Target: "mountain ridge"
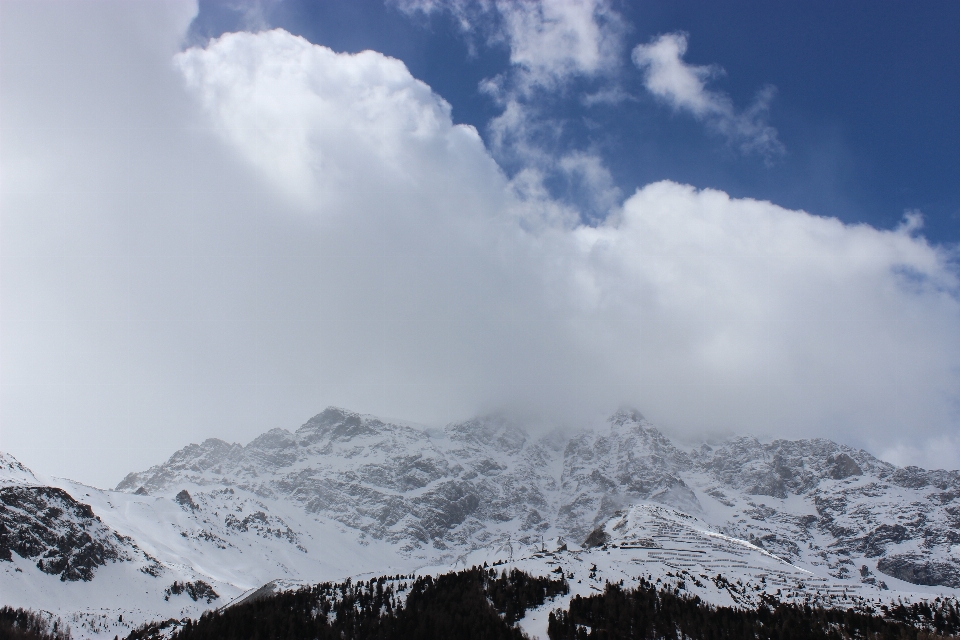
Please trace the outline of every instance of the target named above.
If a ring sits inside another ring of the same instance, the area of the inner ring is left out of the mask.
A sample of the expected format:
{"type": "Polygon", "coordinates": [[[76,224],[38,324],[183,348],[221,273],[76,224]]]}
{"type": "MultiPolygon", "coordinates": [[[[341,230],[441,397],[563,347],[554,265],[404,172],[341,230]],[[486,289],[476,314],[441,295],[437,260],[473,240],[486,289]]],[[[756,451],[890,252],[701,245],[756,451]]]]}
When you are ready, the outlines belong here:
{"type": "Polygon", "coordinates": [[[618,411],[602,426],[536,435],[502,416],[488,416],[430,429],[329,407],[293,431],[272,428],[243,445],[212,438],[183,447],[157,466],[127,475],[112,492],[60,479],[39,479],[9,455],[0,458],[0,547],[12,549],[9,560],[0,557],[0,588],[18,596],[20,606],[69,607],[88,636],[123,634],[128,621],[190,616],[271,583],[293,585],[355,576],[419,571],[436,572],[483,563],[509,563],[533,574],[560,571],[577,577],[575,589],[593,590],[605,581],[637,581],[639,568],[650,578],[682,583],[708,602],[740,606],[757,605],[757,593],[788,593],[830,604],[829,598],[922,598],[960,593],[960,473],[891,465],[868,453],[824,439],[762,442],[749,436],[681,448],[636,411],[618,411]],[[15,547],[46,525],[48,540],[76,540],[76,522],[60,522],[49,514],[70,511],[56,501],[61,494],[90,510],[90,544],[119,544],[117,553],[82,555],[79,545],[61,550],[60,557],[97,557],[85,573],[47,574],[38,554],[15,547]],[[99,592],[115,592],[122,623],[98,615],[99,592]],[[88,591],[69,588],[74,582],[102,586],[88,591]],[[190,601],[192,593],[208,593],[208,601],[190,601]],[[9,498],[17,492],[30,492],[31,500],[9,498]],[[725,575],[723,583],[705,577],[725,575]]]}
{"type": "MultiPolygon", "coordinates": [[[[749,539],[750,535],[786,557],[796,559],[804,555],[798,543],[806,542],[839,578],[852,570],[844,555],[885,556],[888,545],[902,547],[899,562],[920,566],[934,555],[950,556],[946,548],[959,543],[960,472],[895,466],[864,451],[823,439],[777,440],[765,443],[753,437],[733,437],[715,446],[704,444],[685,452],[635,411],[619,411],[609,418],[607,430],[585,430],[557,443],[555,434],[536,438],[502,418],[482,418],[446,425],[440,438],[418,429],[331,407],[310,419],[294,433],[274,428],[244,446],[213,440],[183,448],[163,464],[126,476],[116,490],[163,491],[178,483],[201,488],[211,483],[235,484],[265,497],[285,496],[302,503],[308,512],[324,513],[377,539],[405,542],[410,549],[430,545],[439,549],[483,545],[512,534],[525,543],[539,536],[559,536],[580,540],[620,509],[644,500],[661,503],[699,516],[734,509],[724,520],[711,519],[714,525],[749,539]],[[802,514],[757,501],[767,498],[794,504],[799,496],[808,504],[802,514]],[[407,514],[414,514],[416,524],[401,524],[407,514]],[[909,495],[912,499],[902,506],[898,500],[909,495]],[[851,504],[860,524],[851,520],[851,504]]],[[[960,571],[947,559],[936,572],[918,569],[915,573],[944,584],[960,586],[960,571]]],[[[888,563],[884,566],[904,576],[907,570],[888,563]]]]}

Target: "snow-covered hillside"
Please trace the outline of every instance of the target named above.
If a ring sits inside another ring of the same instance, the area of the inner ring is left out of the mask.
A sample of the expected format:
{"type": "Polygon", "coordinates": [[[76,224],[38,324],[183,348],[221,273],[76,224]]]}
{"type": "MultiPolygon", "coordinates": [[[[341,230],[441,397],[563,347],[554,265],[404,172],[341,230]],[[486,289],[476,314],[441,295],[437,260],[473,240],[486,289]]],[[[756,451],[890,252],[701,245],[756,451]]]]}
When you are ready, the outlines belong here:
{"type": "MultiPolygon", "coordinates": [[[[629,582],[642,576],[678,584],[717,604],[755,605],[759,592],[801,599],[833,597],[839,603],[956,593],[960,585],[960,473],[895,467],[868,454],[824,440],[776,441],[736,438],[712,447],[680,448],[636,413],[619,411],[604,424],[572,435],[555,432],[536,438],[503,418],[489,417],[429,430],[330,407],[294,432],[272,429],[245,446],[212,439],[183,448],[163,464],[128,476],[111,492],[63,480],[38,479],[9,456],[0,459],[1,531],[0,591],[6,604],[45,609],[72,618],[75,634],[118,634],[147,619],[192,616],[279,578],[287,584],[420,570],[441,571],[467,563],[513,563],[532,573],[569,573],[573,590],[601,588],[604,580],[629,582]]],[[[547,609],[523,623],[535,624],[547,609]]]]}
{"type": "MultiPolygon", "coordinates": [[[[918,586],[888,577],[881,587],[869,574],[853,580],[838,579],[788,562],[747,541],[722,534],[702,520],[672,508],[650,503],[642,503],[622,511],[592,533],[589,540],[593,545],[584,548],[556,539],[528,547],[510,557],[502,551],[494,554],[474,554],[462,561],[465,566],[486,562],[500,569],[518,568],[534,575],[565,575],[570,585],[570,593],[528,613],[519,623],[531,637],[545,638],[549,612],[557,608],[566,608],[572,597],[601,594],[607,581],[635,589],[642,580],[721,606],[754,607],[771,599],[815,605],[877,611],[883,604],[898,600],[914,601],[947,595],[957,597],[957,590],[918,586]]],[[[428,570],[437,574],[443,568],[435,566],[428,570]]]]}

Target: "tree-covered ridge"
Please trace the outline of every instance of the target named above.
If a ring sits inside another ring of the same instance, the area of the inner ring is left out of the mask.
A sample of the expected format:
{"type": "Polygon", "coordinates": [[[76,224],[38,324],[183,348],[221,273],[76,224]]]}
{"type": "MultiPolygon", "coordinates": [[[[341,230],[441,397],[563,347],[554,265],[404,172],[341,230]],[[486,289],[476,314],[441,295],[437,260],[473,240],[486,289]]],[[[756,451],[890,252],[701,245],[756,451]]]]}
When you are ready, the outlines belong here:
{"type": "MultiPolygon", "coordinates": [[[[320,640],[408,638],[412,640],[459,638],[466,640],[522,640],[523,634],[514,624],[530,608],[542,605],[548,598],[567,593],[569,589],[565,580],[531,576],[516,569],[509,573],[476,567],[469,570],[438,576],[383,577],[362,582],[325,583],[275,595],[203,615],[199,620],[189,621],[170,635],[171,640],[292,639],[310,638],[320,640]]],[[[140,640],[157,636],[171,625],[160,623],[137,629],[127,640],[140,640]]]]}
{"type": "MultiPolygon", "coordinates": [[[[357,582],[325,583],[273,595],[202,615],[201,619],[151,624],[132,633],[127,640],[149,640],[162,637],[172,640],[385,640],[389,639],[418,640],[522,640],[527,637],[516,624],[528,610],[570,591],[566,580],[535,577],[516,569],[498,574],[494,568],[476,567],[469,570],[437,576],[391,576],[357,582]]],[[[574,596],[566,610],[558,608],[549,615],[548,635],[551,640],[677,640],[917,640],[956,638],[960,635],[960,607],[954,599],[942,599],[912,604],[892,604],[875,610],[833,609],[778,602],[772,595],[757,609],[717,607],[643,579],[636,590],[608,583],[604,592],[588,597],[574,596]]]]}
{"type": "Polygon", "coordinates": [[[619,586],[608,584],[603,594],[573,598],[567,611],[558,610],[550,613],[548,633],[551,640],[601,640],[683,638],[693,640],[842,640],[850,639],[891,640],[919,640],[937,637],[954,637],[960,634],[960,614],[956,602],[940,600],[907,606],[883,607],[884,616],[862,611],[813,607],[772,601],[753,610],[708,606],[698,599],[681,596],[676,591],[661,590],[644,580],[637,589],[625,590],[619,586]]]}
{"type": "Polygon", "coordinates": [[[3,606],[0,610],[0,640],[69,640],[71,636],[69,628],[64,625],[58,620],[43,616],[33,611],[3,606]]]}

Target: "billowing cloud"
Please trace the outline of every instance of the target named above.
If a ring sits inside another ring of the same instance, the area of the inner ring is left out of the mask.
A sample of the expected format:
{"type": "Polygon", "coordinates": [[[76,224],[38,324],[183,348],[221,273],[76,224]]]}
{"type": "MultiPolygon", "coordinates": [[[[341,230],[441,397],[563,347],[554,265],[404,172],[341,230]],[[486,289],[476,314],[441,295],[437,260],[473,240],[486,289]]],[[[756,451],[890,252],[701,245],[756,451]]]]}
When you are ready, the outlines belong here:
{"type": "Polygon", "coordinates": [[[453,127],[450,122],[450,106],[431,92],[429,87],[411,76],[402,62],[368,50],[354,55],[340,55],[279,30],[254,35],[247,33],[227,34],[205,49],[193,48],[177,56],[174,61],[223,138],[287,194],[309,206],[336,209],[338,193],[344,188],[365,183],[382,191],[392,185],[426,189],[434,175],[477,163],[496,173],[496,166],[487,156],[476,130],[469,126],[453,127]]]}
{"type": "Polygon", "coordinates": [[[773,87],[765,87],[758,95],[753,105],[743,112],[737,113],[728,95],[706,89],[706,82],[721,71],[717,67],[690,65],[683,60],[688,45],[686,33],[672,33],[659,36],[650,43],[636,46],[632,55],[634,62],[645,73],[645,87],[655,96],[676,109],[686,111],[706,123],[745,151],[756,152],[769,157],[783,152],[776,130],[765,121],[774,91],[773,87]]]}
{"type": "Polygon", "coordinates": [[[281,31],[229,34],[200,47],[174,54],[188,20],[172,21],[162,46],[144,47],[137,37],[106,39],[91,24],[126,34],[160,5],[116,5],[110,19],[67,4],[58,31],[43,20],[7,13],[4,28],[56,37],[57,48],[24,36],[0,96],[3,185],[2,379],[2,447],[44,470],[107,484],[192,440],[212,436],[244,441],[272,426],[290,427],[327,404],[436,424],[506,405],[570,424],[631,403],[668,428],[803,436],[824,435],[923,463],[925,446],[955,434],[960,393],[960,309],[954,257],[922,239],[916,215],[898,230],[878,230],[670,182],[651,183],[621,202],[589,155],[569,156],[565,169],[607,195],[613,214],[594,226],[579,225],[577,212],[548,196],[536,178],[506,177],[475,129],[451,123],[449,106],[396,60],[374,52],[341,54],[281,31]],[[69,69],[75,101],[63,108],[64,77],[36,74],[38,59],[46,69],[69,69]]]}
{"type": "Polygon", "coordinates": [[[880,231],[864,225],[854,226],[757,201],[732,199],[724,193],[665,182],[646,186],[625,202],[621,218],[597,228],[582,227],[574,232],[580,250],[579,297],[596,323],[586,335],[598,340],[597,351],[619,351],[611,379],[625,381],[645,397],[643,406],[666,421],[788,435],[835,435],[862,442],[893,441],[908,427],[913,435],[949,432],[956,419],[957,367],[960,345],[945,329],[959,318],[956,275],[946,255],[910,234],[908,225],[896,231],[880,231]]]}

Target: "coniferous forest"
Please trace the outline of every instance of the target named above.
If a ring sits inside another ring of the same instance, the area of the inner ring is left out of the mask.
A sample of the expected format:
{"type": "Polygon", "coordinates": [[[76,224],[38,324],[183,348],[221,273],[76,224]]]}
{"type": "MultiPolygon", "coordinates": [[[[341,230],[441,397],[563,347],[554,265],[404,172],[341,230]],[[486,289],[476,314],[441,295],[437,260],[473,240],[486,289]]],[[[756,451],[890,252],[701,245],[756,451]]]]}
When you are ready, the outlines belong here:
{"type": "Polygon", "coordinates": [[[0,640],[68,640],[70,636],[67,630],[60,628],[60,622],[45,619],[36,613],[28,610],[3,606],[0,610],[0,640]]]}
{"type": "Polygon", "coordinates": [[[901,605],[876,613],[871,613],[780,603],[773,600],[755,610],[748,610],[707,606],[696,597],[690,598],[668,590],[658,590],[655,585],[642,581],[638,588],[629,591],[608,583],[603,594],[585,598],[574,596],[567,611],[558,610],[550,614],[548,632],[551,640],[589,640],[687,638],[699,640],[834,640],[856,639],[883,640],[920,640],[926,638],[953,637],[960,633],[960,615],[955,602],[943,601],[927,604],[901,605]]]}
{"type": "MultiPolygon", "coordinates": [[[[569,592],[565,580],[534,577],[517,570],[497,574],[494,569],[475,568],[470,570],[433,577],[384,577],[364,582],[327,583],[280,594],[207,614],[180,627],[170,637],[174,640],[212,640],[363,639],[375,640],[397,638],[424,640],[456,638],[466,640],[521,640],[524,636],[514,624],[528,608],[540,606],[549,598],[569,592]]],[[[168,625],[163,623],[146,626],[132,633],[127,640],[142,640],[159,636],[168,625]]]]}
{"type": "MultiPolygon", "coordinates": [[[[155,623],[134,631],[127,640],[148,640],[162,636],[174,640],[384,640],[388,639],[419,640],[519,640],[525,637],[515,623],[531,608],[540,606],[550,598],[570,592],[565,580],[531,576],[515,569],[509,573],[476,567],[470,570],[433,577],[391,576],[361,582],[327,583],[282,593],[205,614],[198,621],[155,623]]],[[[936,638],[956,638],[960,633],[960,614],[956,602],[945,600],[884,608],[875,612],[828,609],[770,601],[756,610],[709,606],[698,599],[642,581],[639,587],[630,591],[609,583],[604,592],[590,597],[575,596],[565,611],[559,608],[550,614],[548,633],[551,640],[683,639],[698,640],[924,640],[936,638]]]]}

